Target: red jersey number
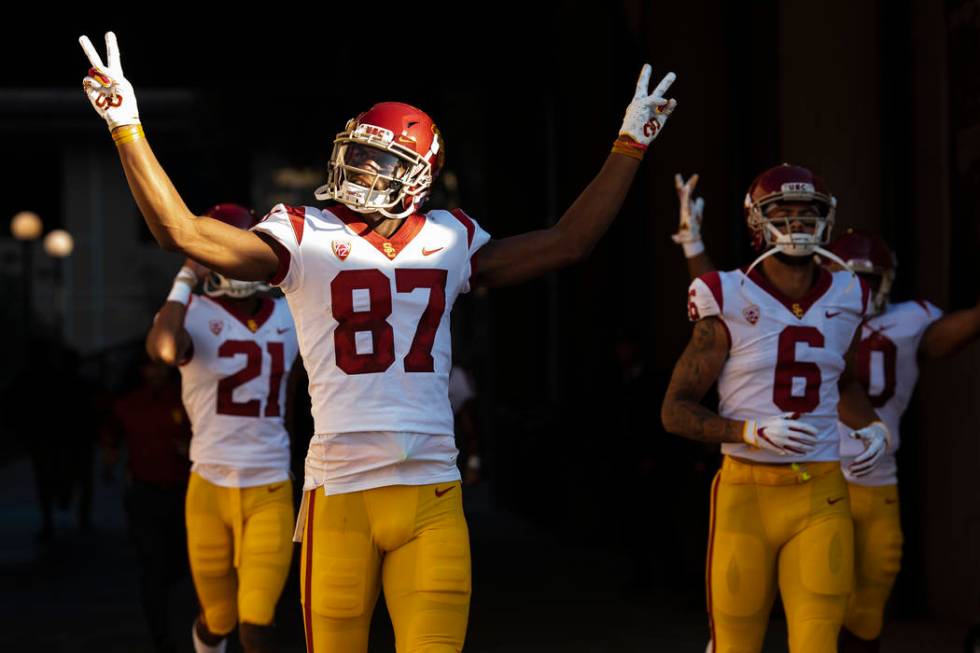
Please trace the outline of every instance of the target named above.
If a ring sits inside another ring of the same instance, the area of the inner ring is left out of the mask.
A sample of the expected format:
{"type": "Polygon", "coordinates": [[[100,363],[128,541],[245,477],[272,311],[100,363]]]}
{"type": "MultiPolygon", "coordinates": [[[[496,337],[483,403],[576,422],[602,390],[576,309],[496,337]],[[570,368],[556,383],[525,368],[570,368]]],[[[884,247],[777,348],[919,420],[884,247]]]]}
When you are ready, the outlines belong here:
{"type": "Polygon", "coordinates": [[[857,375],[859,381],[864,388],[873,407],[879,408],[885,405],[895,394],[897,369],[897,345],[889,338],[879,333],[875,333],[859,343],[856,354],[857,375]],[[872,367],[876,360],[880,360],[879,378],[883,378],[883,386],[879,394],[871,394],[872,367]],[[880,358],[875,356],[873,352],[880,352],[880,358]]]}
{"type": "MultiPolygon", "coordinates": [[[[335,353],[337,366],[348,374],[380,373],[387,370],[395,360],[393,328],[387,319],[392,314],[392,294],[390,280],[379,269],[349,270],[340,272],[331,283],[331,297],[332,313],[338,324],[334,332],[335,353]],[[357,289],[367,291],[370,304],[367,310],[354,310],[354,293],[357,289]],[[358,332],[371,334],[371,351],[358,353],[356,338],[358,332]]],[[[420,318],[411,347],[403,361],[405,372],[434,372],[434,361],[431,354],[437,331],[445,310],[445,290],[448,272],[444,269],[395,269],[396,292],[409,293],[419,288],[429,289],[428,303],[420,318]]]]}
{"type": "Polygon", "coordinates": [[[776,406],[785,411],[793,413],[805,413],[813,411],[820,403],[820,387],[822,378],[819,366],[813,362],[795,360],[797,343],[804,343],[813,348],[823,348],[825,341],[824,336],[813,326],[788,326],[780,334],[778,342],[778,352],[773,387],[773,401],[776,406]],[[803,394],[793,392],[795,379],[804,379],[803,394]]]}
{"type": "MultiPolygon", "coordinates": [[[[234,398],[234,390],[261,375],[263,359],[261,349],[255,341],[227,340],[218,348],[218,356],[222,358],[234,357],[243,353],[246,357],[246,366],[235,373],[219,380],[218,385],[216,414],[250,417],[258,417],[262,416],[259,398],[237,403],[234,398]]],[[[264,417],[277,417],[281,415],[279,400],[279,392],[284,371],[284,343],[268,342],[267,347],[271,360],[271,368],[269,376],[269,390],[264,413],[264,417]]]]}

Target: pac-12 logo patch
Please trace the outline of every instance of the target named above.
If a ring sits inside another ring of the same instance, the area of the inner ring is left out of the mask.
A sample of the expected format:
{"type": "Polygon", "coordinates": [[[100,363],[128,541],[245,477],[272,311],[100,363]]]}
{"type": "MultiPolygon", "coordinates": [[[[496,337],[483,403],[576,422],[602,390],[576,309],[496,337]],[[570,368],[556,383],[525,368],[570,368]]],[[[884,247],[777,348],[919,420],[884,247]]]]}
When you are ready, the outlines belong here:
{"type": "Polygon", "coordinates": [[[743,308],[743,316],[750,324],[754,326],[758,321],[760,317],[760,308],[756,305],[751,305],[743,308]]]}
{"type": "Polygon", "coordinates": [[[332,249],[335,255],[341,260],[345,260],[349,255],[351,251],[351,242],[348,240],[332,240],[332,249]]]}
{"type": "Polygon", "coordinates": [[[209,327],[212,333],[217,336],[222,332],[223,328],[223,320],[209,320],[209,327]]]}

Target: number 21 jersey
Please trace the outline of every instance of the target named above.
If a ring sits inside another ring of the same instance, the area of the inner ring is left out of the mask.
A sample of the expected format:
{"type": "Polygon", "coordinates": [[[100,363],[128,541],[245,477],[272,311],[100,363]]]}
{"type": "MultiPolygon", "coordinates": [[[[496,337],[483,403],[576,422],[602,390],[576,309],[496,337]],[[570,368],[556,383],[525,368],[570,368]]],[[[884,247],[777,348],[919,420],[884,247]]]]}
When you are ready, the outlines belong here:
{"type": "Polygon", "coordinates": [[[295,328],[285,300],[262,298],[258,312],[248,316],[231,300],[195,295],[187,309],[184,326],[191,338],[192,348],[190,358],[181,364],[182,399],[192,425],[190,458],[197,465],[219,465],[242,469],[278,469],[286,473],[289,468],[289,437],[284,425],[286,380],[298,350],[295,328]]]}

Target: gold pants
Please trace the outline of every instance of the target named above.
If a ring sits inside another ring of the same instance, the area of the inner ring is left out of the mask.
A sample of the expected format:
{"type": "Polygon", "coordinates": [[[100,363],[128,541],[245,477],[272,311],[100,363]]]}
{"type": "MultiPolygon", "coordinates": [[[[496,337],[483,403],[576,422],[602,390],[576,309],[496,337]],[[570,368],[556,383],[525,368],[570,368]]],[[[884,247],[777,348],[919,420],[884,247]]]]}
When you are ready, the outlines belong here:
{"type": "Polygon", "coordinates": [[[715,653],[757,653],[761,648],[778,584],[787,617],[791,653],[834,653],[853,580],[853,533],[847,487],[837,462],[776,465],[758,464],[726,456],[713,484],[707,572],[708,607],[715,653]]]}
{"type": "Polygon", "coordinates": [[[205,625],[214,634],[225,635],[233,631],[239,621],[257,625],[270,625],[273,621],[275,608],[288,575],[292,553],[293,507],[291,481],[245,488],[220,487],[192,472],[186,498],[186,520],[190,566],[205,625]]]}
{"type": "Polygon", "coordinates": [[[381,586],[392,622],[398,653],[454,653],[462,649],[467,624],[471,587],[469,537],[462,506],[459,482],[419,486],[388,486],[357,492],[327,496],[321,488],[306,492],[306,520],[303,534],[301,586],[308,653],[362,653],[366,651],[370,621],[381,586]]]}

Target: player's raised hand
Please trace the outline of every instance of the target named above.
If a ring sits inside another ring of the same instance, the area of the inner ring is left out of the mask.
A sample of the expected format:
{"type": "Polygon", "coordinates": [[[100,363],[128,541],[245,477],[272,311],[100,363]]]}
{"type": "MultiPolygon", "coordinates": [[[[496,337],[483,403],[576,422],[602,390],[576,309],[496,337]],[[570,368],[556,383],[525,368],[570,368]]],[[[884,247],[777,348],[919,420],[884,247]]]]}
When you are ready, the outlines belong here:
{"type": "Polygon", "coordinates": [[[664,76],[652,92],[648,91],[652,68],[646,63],[641,70],[632,101],[627,107],[622,126],[619,133],[621,138],[626,137],[630,139],[640,148],[644,150],[657,136],[677,104],[674,99],[668,99],[663,96],[677,77],[671,72],[664,76]]]}
{"type": "Polygon", "coordinates": [[[861,440],[865,446],[865,451],[856,457],[849,466],[849,471],[858,477],[863,476],[870,473],[885,453],[890,437],[889,430],[883,422],[876,421],[863,428],[856,430],[851,433],[852,438],[861,440]]]}
{"type": "Polygon", "coordinates": [[[751,420],[744,423],[742,440],[752,446],[782,455],[800,455],[808,453],[815,448],[817,441],[816,435],[817,431],[815,427],[796,419],[794,415],[772,417],[760,420],[751,420]]]}
{"type": "Polygon", "coordinates": [[[675,185],[678,195],[680,210],[679,230],[672,236],[673,241],[684,246],[685,254],[689,259],[704,251],[700,230],[703,216],[704,199],[698,196],[692,200],[693,192],[700,177],[695,173],[685,182],[680,174],[675,174],[675,185]]]}
{"type": "Polygon", "coordinates": [[[110,131],[122,126],[140,124],[136,100],[132,85],[124,78],[118,46],[114,32],[107,32],[105,36],[108,64],[104,64],[100,56],[87,36],[83,35],[78,39],[90,63],[88,74],[83,80],[83,87],[90,101],[98,114],[106,120],[110,131]]]}

